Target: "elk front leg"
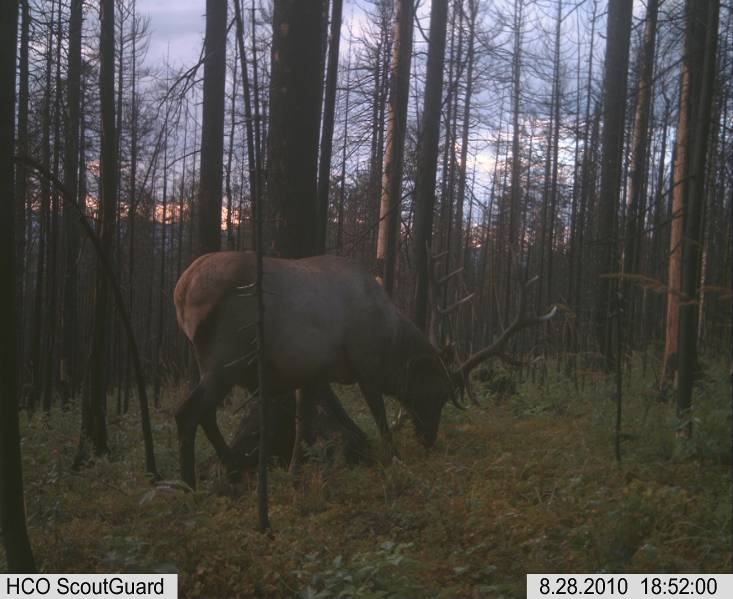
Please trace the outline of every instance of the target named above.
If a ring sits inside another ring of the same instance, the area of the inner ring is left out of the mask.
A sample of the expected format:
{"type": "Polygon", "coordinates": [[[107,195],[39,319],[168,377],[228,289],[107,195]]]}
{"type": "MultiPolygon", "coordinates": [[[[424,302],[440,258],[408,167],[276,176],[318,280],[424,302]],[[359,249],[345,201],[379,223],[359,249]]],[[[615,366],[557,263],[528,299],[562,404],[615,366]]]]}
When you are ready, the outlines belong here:
{"type": "Polygon", "coordinates": [[[336,421],[341,428],[346,437],[346,445],[350,451],[361,460],[368,462],[373,461],[375,457],[372,450],[368,439],[366,435],[362,430],[351,418],[345,410],[338,398],[329,385],[320,385],[315,390],[314,402],[318,402],[336,421]]]}
{"type": "Polygon", "coordinates": [[[391,464],[392,459],[398,456],[392,437],[387,418],[383,399],[381,393],[377,390],[369,388],[366,384],[359,383],[360,388],[369,407],[373,417],[377,425],[383,446],[384,462],[387,465],[391,464]]]}

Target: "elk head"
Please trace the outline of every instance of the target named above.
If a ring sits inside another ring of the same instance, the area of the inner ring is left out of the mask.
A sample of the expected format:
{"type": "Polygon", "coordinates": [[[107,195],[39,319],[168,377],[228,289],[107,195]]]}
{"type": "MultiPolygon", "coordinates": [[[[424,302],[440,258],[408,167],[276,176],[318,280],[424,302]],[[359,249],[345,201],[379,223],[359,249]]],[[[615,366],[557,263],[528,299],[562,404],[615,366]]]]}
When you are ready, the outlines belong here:
{"type": "Polygon", "coordinates": [[[432,446],[436,441],[442,408],[449,399],[460,409],[464,408],[456,399],[454,379],[440,354],[436,352],[415,356],[407,361],[402,387],[398,393],[399,400],[407,411],[413,423],[418,440],[426,447],[432,446]]]}

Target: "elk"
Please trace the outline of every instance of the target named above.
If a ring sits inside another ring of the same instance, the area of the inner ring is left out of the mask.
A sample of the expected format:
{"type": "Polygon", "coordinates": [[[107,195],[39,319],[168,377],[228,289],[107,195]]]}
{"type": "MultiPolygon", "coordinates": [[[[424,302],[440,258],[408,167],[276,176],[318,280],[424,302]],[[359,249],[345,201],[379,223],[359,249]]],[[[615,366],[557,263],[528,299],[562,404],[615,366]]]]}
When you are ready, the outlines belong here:
{"type": "MultiPolygon", "coordinates": [[[[525,317],[523,298],[520,314],[496,341],[451,370],[438,349],[392,302],[375,278],[357,264],[343,257],[327,255],[298,259],[264,258],[263,287],[265,341],[262,359],[269,392],[276,393],[313,388],[327,383],[358,384],[377,426],[387,455],[395,453],[382,395],[394,396],[412,419],[417,438],[428,448],[436,441],[442,407],[450,399],[458,406],[456,390],[462,387],[472,367],[502,350],[509,336],[521,328],[553,317],[554,311],[542,317],[525,317]]],[[[233,386],[239,385],[253,392],[258,388],[256,357],[256,298],[248,291],[256,280],[255,255],[250,252],[217,252],[198,257],[181,276],[173,293],[178,324],[193,345],[201,376],[199,384],[176,411],[181,477],[191,488],[195,486],[194,444],[197,427],[201,425],[220,458],[226,463],[230,451],[216,424],[216,407],[233,386]]]]}

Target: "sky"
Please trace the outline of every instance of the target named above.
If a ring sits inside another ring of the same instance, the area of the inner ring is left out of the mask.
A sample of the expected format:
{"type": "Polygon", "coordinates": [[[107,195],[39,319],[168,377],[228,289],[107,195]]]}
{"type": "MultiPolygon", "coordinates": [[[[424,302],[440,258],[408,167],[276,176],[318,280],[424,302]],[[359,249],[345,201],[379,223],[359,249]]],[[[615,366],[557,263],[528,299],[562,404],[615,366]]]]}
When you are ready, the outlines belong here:
{"type": "MultiPolygon", "coordinates": [[[[205,8],[206,0],[137,0],[137,14],[146,15],[150,20],[150,33],[148,53],[146,57],[146,63],[151,66],[164,65],[167,55],[172,68],[187,68],[195,64],[199,59],[202,46],[205,26],[205,8]]],[[[485,123],[478,138],[482,138],[472,150],[469,160],[476,160],[476,165],[479,171],[487,175],[493,173],[495,151],[493,146],[488,140],[496,137],[496,132],[488,129],[485,123]]],[[[344,20],[342,28],[342,48],[346,48],[349,31],[358,31],[366,20],[364,9],[368,3],[364,0],[344,0],[344,20]]],[[[511,0],[484,0],[484,5],[502,6],[504,14],[511,14],[511,0]]],[[[566,48],[575,46],[575,28],[571,23],[566,25],[564,33],[571,39],[565,39],[564,44],[566,48]]],[[[429,0],[421,0],[421,13],[425,27],[429,8],[429,0]]],[[[548,31],[552,29],[553,10],[548,10],[548,31]]],[[[637,13],[641,10],[641,2],[635,0],[635,9],[637,13]]],[[[603,44],[603,39],[600,34],[595,41],[599,46],[603,44]]],[[[574,64],[574,59],[570,58],[569,64],[570,69],[574,64]]],[[[420,41],[422,36],[416,35],[416,42],[420,41]]],[[[480,99],[480,90],[476,90],[476,96],[480,99]]],[[[526,24],[527,29],[535,29],[526,24]]]]}
{"type": "Polygon", "coordinates": [[[205,0],[138,0],[136,7],[139,14],[149,16],[151,33],[147,61],[150,65],[163,63],[168,52],[173,66],[190,66],[198,60],[201,49],[204,27],[205,0]]]}
{"type": "MultiPolygon", "coordinates": [[[[163,64],[169,51],[171,67],[192,66],[199,58],[203,40],[205,21],[205,0],[138,0],[136,6],[138,13],[149,17],[151,34],[147,62],[151,65],[163,64]]],[[[354,1],[345,0],[344,5],[344,23],[343,32],[347,31],[349,22],[357,21],[362,15],[354,1]]]]}

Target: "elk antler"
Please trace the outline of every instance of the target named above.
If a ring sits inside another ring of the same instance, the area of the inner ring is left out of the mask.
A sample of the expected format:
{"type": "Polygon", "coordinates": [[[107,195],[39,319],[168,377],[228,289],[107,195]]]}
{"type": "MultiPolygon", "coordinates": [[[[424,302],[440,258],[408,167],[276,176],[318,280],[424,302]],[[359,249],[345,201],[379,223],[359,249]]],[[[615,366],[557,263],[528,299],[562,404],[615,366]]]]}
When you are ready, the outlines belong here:
{"type": "Polygon", "coordinates": [[[524,284],[521,289],[518,314],[507,328],[503,330],[497,339],[490,345],[483,348],[469,356],[456,370],[456,374],[466,380],[473,369],[488,358],[496,356],[504,356],[503,350],[510,337],[522,329],[550,320],[557,314],[557,306],[553,306],[551,310],[542,316],[530,315],[525,314],[527,290],[540,278],[535,276],[524,284]]]}
{"type": "Polygon", "coordinates": [[[431,340],[437,345],[439,345],[439,335],[437,329],[438,322],[454,313],[459,308],[473,299],[475,293],[470,293],[446,306],[441,306],[438,296],[438,290],[445,287],[450,280],[463,274],[464,267],[460,267],[435,280],[435,269],[436,263],[449,254],[448,250],[435,255],[430,252],[430,248],[428,248],[428,275],[429,297],[432,312],[430,330],[431,340]]]}
{"type": "MultiPolygon", "coordinates": [[[[433,256],[428,247],[429,265],[428,273],[429,295],[431,307],[431,324],[430,329],[431,339],[436,345],[440,345],[440,335],[438,331],[439,322],[446,321],[451,331],[450,316],[462,306],[470,302],[476,293],[469,293],[457,299],[450,304],[442,307],[438,298],[438,290],[446,286],[454,278],[459,280],[459,287],[462,280],[461,276],[465,267],[459,267],[451,271],[434,281],[435,277],[435,264],[448,255],[450,251],[445,251],[433,256]]],[[[461,376],[456,374],[454,370],[447,367],[441,358],[447,375],[459,391],[462,400],[464,391],[466,391],[472,404],[479,405],[465,379],[461,376]]],[[[457,361],[457,350],[451,342],[441,348],[441,353],[445,353],[450,349],[451,361],[457,361]]],[[[453,404],[461,409],[465,409],[461,403],[457,400],[454,393],[452,398],[453,404]]]]}

